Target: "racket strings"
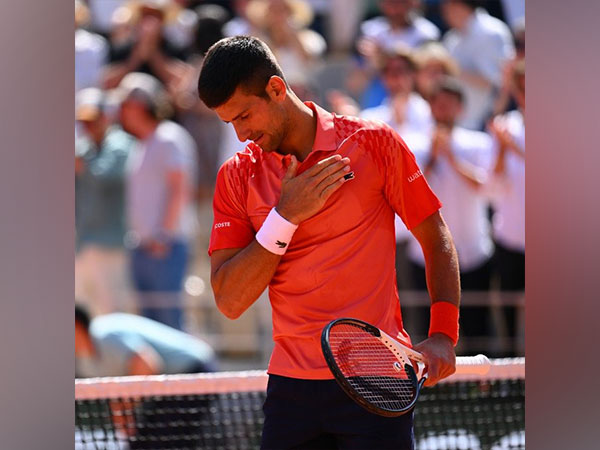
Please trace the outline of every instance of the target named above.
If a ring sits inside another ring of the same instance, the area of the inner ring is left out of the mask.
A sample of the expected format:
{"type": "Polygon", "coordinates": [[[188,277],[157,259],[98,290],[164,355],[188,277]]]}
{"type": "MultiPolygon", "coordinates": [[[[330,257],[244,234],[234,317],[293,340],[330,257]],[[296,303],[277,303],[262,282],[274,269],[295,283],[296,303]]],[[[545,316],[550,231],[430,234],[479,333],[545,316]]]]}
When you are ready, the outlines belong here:
{"type": "Polygon", "coordinates": [[[332,353],[339,368],[348,382],[357,393],[370,403],[380,408],[388,410],[402,410],[411,404],[415,397],[416,391],[413,381],[406,372],[403,365],[389,348],[378,338],[358,326],[344,323],[340,323],[330,329],[329,336],[329,342],[332,353]]]}

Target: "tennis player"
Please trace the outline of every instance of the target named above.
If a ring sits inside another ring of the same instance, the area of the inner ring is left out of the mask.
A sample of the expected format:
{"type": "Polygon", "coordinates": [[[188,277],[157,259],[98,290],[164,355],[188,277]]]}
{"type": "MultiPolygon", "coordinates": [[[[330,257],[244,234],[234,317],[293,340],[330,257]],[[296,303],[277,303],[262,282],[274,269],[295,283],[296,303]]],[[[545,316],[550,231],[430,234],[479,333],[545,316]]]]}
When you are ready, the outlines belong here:
{"type": "Polygon", "coordinates": [[[310,101],[304,103],[292,92],[270,49],[260,39],[244,36],[222,39],[208,50],[199,77],[198,90],[201,100],[224,121],[233,124],[240,141],[251,140],[245,149],[226,162],[219,171],[214,199],[214,220],[209,249],[211,257],[211,282],[218,308],[230,319],[238,318],[268,286],[272,306],[274,349],[270,360],[262,449],[376,448],[413,449],[412,413],[391,419],[371,414],[353,402],[337,385],[321,353],[320,336],[323,327],[334,318],[351,317],[369,321],[407,344],[411,341],[403,326],[394,270],[395,246],[394,213],[398,214],[421,244],[425,255],[427,279],[432,302],[429,338],[413,347],[428,357],[429,386],[455,371],[455,347],[458,337],[459,271],[453,240],[439,212],[441,204],[428,185],[408,148],[397,134],[385,124],[331,114],[310,101]]]}

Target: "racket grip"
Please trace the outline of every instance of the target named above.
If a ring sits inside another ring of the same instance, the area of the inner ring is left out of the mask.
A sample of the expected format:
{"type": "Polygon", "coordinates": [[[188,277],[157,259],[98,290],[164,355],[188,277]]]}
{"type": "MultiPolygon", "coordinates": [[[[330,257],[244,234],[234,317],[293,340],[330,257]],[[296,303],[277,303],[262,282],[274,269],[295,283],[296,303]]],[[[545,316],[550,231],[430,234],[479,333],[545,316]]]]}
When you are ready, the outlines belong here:
{"type": "Polygon", "coordinates": [[[475,356],[461,357],[456,357],[456,374],[463,374],[484,375],[488,373],[491,367],[491,362],[484,354],[479,354],[475,356]]]}

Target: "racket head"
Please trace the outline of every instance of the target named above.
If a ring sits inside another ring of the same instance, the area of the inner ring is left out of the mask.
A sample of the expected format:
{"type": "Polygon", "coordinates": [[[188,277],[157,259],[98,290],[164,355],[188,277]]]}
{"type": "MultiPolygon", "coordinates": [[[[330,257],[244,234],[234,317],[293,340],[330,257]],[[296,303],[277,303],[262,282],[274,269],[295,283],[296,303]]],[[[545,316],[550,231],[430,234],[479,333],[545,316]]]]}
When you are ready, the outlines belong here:
{"type": "Polygon", "coordinates": [[[389,417],[396,417],[411,411],[415,404],[424,379],[418,382],[416,372],[406,357],[404,361],[381,340],[381,333],[378,328],[361,320],[350,318],[341,318],[331,322],[322,330],[321,345],[326,362],[339,385],[354,401],[372,413],[389,417]]]}

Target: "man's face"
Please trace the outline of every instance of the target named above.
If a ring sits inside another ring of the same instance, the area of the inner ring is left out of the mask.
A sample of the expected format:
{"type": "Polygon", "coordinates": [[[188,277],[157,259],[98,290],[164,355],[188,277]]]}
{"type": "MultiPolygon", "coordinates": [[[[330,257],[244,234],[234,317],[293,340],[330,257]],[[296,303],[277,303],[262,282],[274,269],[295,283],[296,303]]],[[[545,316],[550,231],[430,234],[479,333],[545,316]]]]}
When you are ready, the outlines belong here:
{"type": "Polygon", "coordinates": [[[94,120],[80,120],[79,122],[81,123],[86,134],[96,141],[101,141],[104,136],[107,124],[105,116],[101,115],[94,120]]]}
{"type": "Polygon", "coordinates": [[[285,117],[285,112],[279,103],[269,98],[265,98],[244,92],[239,86],[229,100],[214,109],[220,119],[228,123],[232,123],[236,132],[238,139],[242,142],[249,140],[253,141],[265,151],[270,152],[277,150],[286,134],[285,117]]]}
{"type": "Polygon", "coordinates": [[[461,102],[457,96],[448,92],[440,91],[434,95],[431,101],[431,111],[435,121],[439,123],[450,124],[454,123],[462,111],[462,106],[461,102]]]}
{"type": "Polygon", "coordinates": [[[146,105],[138,101],[131,99],[126,99],[121,105],[119,112],[119,120],[124,130],[132,135],[137,137],[137,131],[139,128],[139,124],[143,119],[146,114],[146,105]]]}
{"type": "Polygon", "coordinates": [[[382,79],[386,88],[392,95],[408,93],[412,91],[414,82],[414,71],[407,61],[401,57],[389,58],[382,70],[382,79]]]}
{"type": "Polygon", "coordinates": [[[451,0],[442,0],[441,5],[441,14],[445,22],[452,28],[459,28],[462,23],[464,16],[469,14],[469,11],[467,7],[459,1],[451,0]]]}

